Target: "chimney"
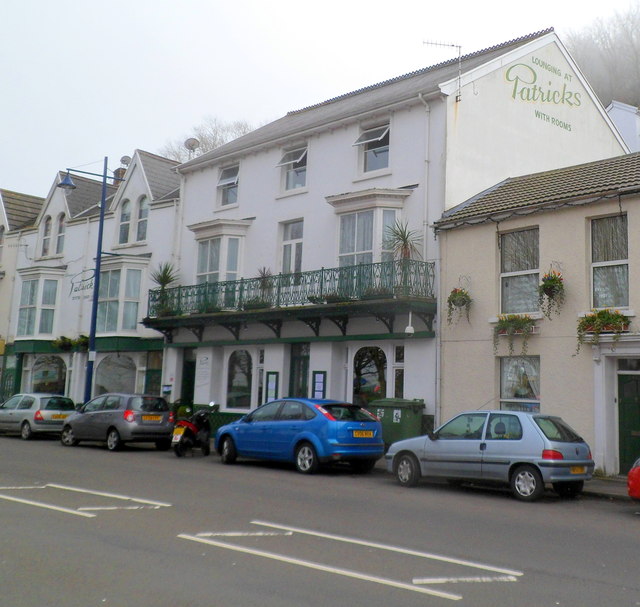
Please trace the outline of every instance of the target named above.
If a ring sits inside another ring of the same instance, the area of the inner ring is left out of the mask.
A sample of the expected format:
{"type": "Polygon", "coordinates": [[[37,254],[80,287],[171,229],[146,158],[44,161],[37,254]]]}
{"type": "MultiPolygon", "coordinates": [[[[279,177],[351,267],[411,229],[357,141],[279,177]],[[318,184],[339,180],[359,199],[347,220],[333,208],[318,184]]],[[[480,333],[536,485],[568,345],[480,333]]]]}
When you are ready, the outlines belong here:
{"type": "Polygon", "coordinates": [[[114,170],[114,174],[113,185],[118,186],[121,182],[121,180],[123,180],[126,173],[127,169],[126,167],[120,167],[114,170]]]}

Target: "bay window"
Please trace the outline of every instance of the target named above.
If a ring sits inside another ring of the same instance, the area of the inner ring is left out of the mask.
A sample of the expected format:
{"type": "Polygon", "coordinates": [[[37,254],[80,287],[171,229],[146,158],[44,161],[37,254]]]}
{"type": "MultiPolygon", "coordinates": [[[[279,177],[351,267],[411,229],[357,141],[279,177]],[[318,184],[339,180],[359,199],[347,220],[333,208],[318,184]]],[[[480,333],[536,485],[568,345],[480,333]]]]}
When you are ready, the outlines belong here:
{"type": "Polygon", "coordinates": [[[341,267],[366,263],[372,263],[376,261],[389,261],[393,259],[393,254],[388,248],[388,229],[396,222],[396,211],[392,209],[372,209],[353,213],[340,215],[339,263],[341,267]]]}
{"type": "Polygon", "coordinates": [[[107,269],[100,273],[99,299],[96,322],[96,332],[114,332],[120,330],[136,330],[138,323],[138,314],[142,271],[138,269],[127,268],[107,269]]]}
{"type": "Polygon", "coordinates": [[[230,237],[223,236],[210,239],[198,241],[198,253],[196,282],[199,284],[207,282],[212,283],[222,281],[236,280],[238,275],[239,253],[239,245],[240,239],[235,237],[230,237]]]}
{"type": "Polygon", "coordinates": [[[38,277],[23,280],[18,310],[18,317],[17,336],[32,336],[38,334],[52,335],[54,328],[55,309],[57,300],[58,280],[38,277]]]}

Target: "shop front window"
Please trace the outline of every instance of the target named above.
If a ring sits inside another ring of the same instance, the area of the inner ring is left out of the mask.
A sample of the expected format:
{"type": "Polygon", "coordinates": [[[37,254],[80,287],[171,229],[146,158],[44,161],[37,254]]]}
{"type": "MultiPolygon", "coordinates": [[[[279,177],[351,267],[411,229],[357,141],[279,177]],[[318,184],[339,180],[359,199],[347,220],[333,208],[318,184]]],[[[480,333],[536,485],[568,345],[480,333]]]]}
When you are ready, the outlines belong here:
{"type": "Polygon", "coordinates": [[[41,356],[35,361],[32,373],[33,379],[32,383],[34,392],[39,392],[61,394],[65,394],[66,370],[66,366],[63,360],[58,356],[41,356]]]}
{"type": "Polygon", "coordinates": [[[113,355],[107,355],[99,364],[96,371],[95,386],[94,396],[108,392],[135,393],[136,379],[136,366],[133,360],[129,356],[113,355]]]}

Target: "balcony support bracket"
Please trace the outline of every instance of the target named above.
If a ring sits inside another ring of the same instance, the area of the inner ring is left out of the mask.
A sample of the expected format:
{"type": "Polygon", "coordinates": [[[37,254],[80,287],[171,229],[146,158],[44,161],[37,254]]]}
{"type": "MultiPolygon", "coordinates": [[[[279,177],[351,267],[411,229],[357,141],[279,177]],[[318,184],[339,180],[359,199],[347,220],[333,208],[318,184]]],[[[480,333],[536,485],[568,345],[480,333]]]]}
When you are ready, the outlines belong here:
{"type": "Polygon", "coordinates": [[[340,330],[343,336],[346,336],[348,321],[349,323],[349,318],[346,314],[342,316],[332,316],[328,317],[340,330]]]}
{"type": "Polygon", "coordinates": [[[390,314],[376,313],[375,316],[377,320],[383,322],[387,329],[390,334],[394,332],[394,328],[395,314],[390,314]]]}
{"type": "Polygon", "coordinates": [[[202,339],[204,331],[204,325],[199,325],[195,326],[191,326],[187,327],[194,335],[198,341],[198,342],[202,342],[202,339]]]}
{"type": "Polygon", "coordinates": [[[434,315],[431,313],[424,313],[416,311],[413,312],[423,321],[426,326],[428,331],[433,331],[433,321],[434,315]]]}
{"type": "Polygon", "coordinates": [[[242,323],[238,322],[236,323],[220,323],[220,326],[222,326],[232,333],[232,334],[236,340],[239,340],[240,331],[242,327],[242,323]]]}
{"type": "Polygon", "coordinates": [[[321,317],[315,317],[311,318],[305,318],[299,319],[304,323],[312,330],[316,337],[320,336],[319,335],[321,322],[322,321],[321,317]]]}
{"type": "Polygon", "coordinates": [[[272,320],[265,320],[259,321],[263,324],[271,329],[274,333],[277,338],[280,338],[281,334],[282,323],[282,319],[274,319],[272,320]]]}

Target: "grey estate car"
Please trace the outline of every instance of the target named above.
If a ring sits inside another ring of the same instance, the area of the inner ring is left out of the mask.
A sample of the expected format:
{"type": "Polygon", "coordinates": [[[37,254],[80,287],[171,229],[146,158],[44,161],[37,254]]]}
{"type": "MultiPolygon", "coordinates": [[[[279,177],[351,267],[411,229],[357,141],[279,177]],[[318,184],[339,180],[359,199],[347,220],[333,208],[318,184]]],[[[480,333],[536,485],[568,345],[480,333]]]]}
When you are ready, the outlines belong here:
{"type": "Polygon", "coordinates": [[[544,493],[546,483],[551,483],[555,491],[562,497],[572,497],[582,492],[584,481],[592,478],[594,464],[589,446],[570,426],[559,417],[532,413],[505,411],[472,411],[459,414],[430,434],[399,441],[392,444],[385,456],[388,471],[394,474],[402,486],[415,486],[421,477],[443,478],[453,483],[466,482],[507,484],[516,498],[526,501],[534,501],[544,493]]]}
{"type": "Polygon", "coordinates": [[[65,419],[75,411],[75,406],[72,400],[59,394],[43,393],[20,393],[12,396],[0,405],[0,432],[19,434],[25,440],[29,440],[34,434],[47,433],[60,433],[65,419]]]}
{"type": "Polygon", "coordinates": [[[126,442],[153,442],[159,450],[168,450],[171,445],[171,439],[174,423],[174,416],[167,402],[161,397],[139,394],[106,393],[90,400],[75,413],[65,420],[61,435],[61,443],[66,446],[75,446],[81,441],[91,441],[106,442],[107,448],[111,451],[119,450],[126,442]]]}

